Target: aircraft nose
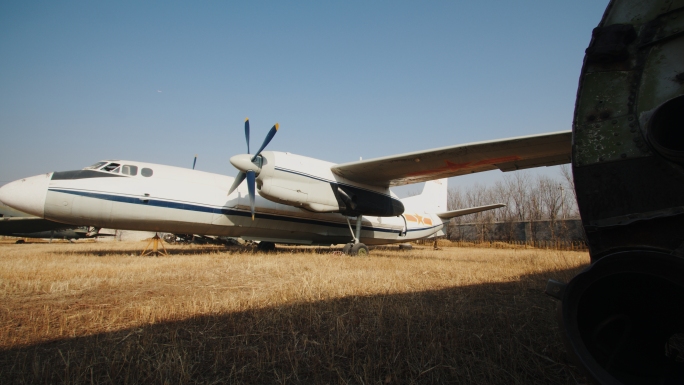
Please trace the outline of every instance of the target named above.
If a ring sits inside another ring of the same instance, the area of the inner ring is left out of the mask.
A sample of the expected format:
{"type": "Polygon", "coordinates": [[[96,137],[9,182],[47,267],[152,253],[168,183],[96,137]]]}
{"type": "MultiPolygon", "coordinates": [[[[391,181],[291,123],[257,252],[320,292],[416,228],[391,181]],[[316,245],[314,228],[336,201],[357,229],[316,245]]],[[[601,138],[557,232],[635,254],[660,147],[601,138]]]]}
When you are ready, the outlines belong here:
{"type": "Polygon", "coordinates": [[[47,192],[52,173],[47,173],[14,181],[0,187],[0,202],[20,211],[43,218],[45,202],[47,192]]]}

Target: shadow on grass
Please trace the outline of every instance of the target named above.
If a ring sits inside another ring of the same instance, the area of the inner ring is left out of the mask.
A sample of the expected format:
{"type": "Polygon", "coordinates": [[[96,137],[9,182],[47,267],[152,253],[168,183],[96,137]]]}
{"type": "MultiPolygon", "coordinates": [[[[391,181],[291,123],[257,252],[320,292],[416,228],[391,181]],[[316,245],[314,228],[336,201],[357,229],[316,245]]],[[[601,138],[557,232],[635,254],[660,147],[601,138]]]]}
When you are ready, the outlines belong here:
{"type": "MultiPolygon", "coordinates": [[[[140,256],[145,251],[150,251],[154,246],[146,241],[136,242],[135,246],[124,249],[118,249],[104,248],[111,244],[100,242],[83,242],[71,243],[67,241],[62,241],[53,243],[65,248],[52,252],[53,254],[62,255],[107,256],[125,255],[130,256],[140,256]],[[87,249],[69,248],[70,245],[90,247],[87,249]]],[[[214,254],[236,254],[265,253],[259,250],[254,243],[242,245],[236,244],[172,244],[164,242],[164,248],[169,255],[191,255],[214,254]]],[[[278,249],[267,253],[276,254],[342,254],[342,245],[336,246],[298,246],[278,245],[278,249]]],[[[407,250],[403,250],[397,245],[383,245],[381,246],[371,246],[370,250],[398,253],[397,256],[402,257],[402,252],[411,253],[407,250]]],[[[26,242],[27,247],[33,244],[48,245],[47,241],[26,242]]],[[[431,247],[418,246],[412,250],[432,250],[431,247]]],[[[162,246],[158,246],[158,250],[163,250],[162,246]]],[[[404,257],[412,260],[416,257],[404,257]]]]}
{"type": "MultiPolygon", "coordinates": [[[[232,245],[228,246],[218,245],[208,245],[174,246],[165,246],[168,255],[199,255],[214,254],[237,253],[250,253],[255,252],[253,248],[232,245]]],[[[122,255],[135,256],[140,256],[144,250],[148,251],[152,248],[146,248],[144,243],[141,243],[141,247],[134,247],[123,249],[101,249],[79,250],[65,250],[52,252],[55,254],[70,255],[99,256],[118,256],[122,255]]],[[[156,255],[147,255],[143,257],[153,257],[156,255]]],[[[161,251],[163,250],[160,246],[157,250],[161,251]]],[[[163,255],[158,256],[163,258],[163,255]]]]}
{"type": "Polygon", "coordinates": [[[402,384],[406,383],[571,384],[587,381],[569,362],[566,351],[561,343],[555,318],[555,302],[542,293],[547,278],[567,280],[579,271],[573,269],[525,276],[514,282],[486,284],[410,293],[349,297],[196,317],[107,333],[61,340],[0,351],[0,383],[104,383],[127,384],[152,383],[327,383],[402,384]]]}
{"type": "MultiPolygon", "coordinates": [[[[255,245],[170,245],[166,244],[165,249],[169,255],[192,255],[215,254],[237,254],[264,253],[264,251],[259,251],[255,245]]],[[[100,249],[96,247],[101,244],[94,244],[94,249],[84,250],[68,250],[54,251],[53,254],[70,255],[99,256],[114,256],[119,255],[140,256],[144,250],[150,251],[151,247],[146,247],[145,243],[141,242],[140,247],[123,249],[100,249]]],[[[333,253],[342,254],[342,247],[330,247],[326,246],[316,247],[307,247],[285,246],[268,253],[277,255],[278,254],[331,254],[333,253]]],[[[399,251],[399,249],[383,248],[377,250],[388,251],[399,251]]],[[[163,250],[159,246],[158,250],[163,250]]]]}

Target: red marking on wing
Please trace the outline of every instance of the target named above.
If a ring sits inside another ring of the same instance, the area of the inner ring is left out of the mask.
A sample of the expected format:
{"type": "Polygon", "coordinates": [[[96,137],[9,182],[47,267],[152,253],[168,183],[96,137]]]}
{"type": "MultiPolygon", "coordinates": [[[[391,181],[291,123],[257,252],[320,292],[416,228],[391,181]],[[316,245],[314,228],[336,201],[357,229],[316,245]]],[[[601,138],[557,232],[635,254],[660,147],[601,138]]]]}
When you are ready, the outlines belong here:
{"type": "Polygon", "coordinates": [[[463,169],[486,165],[489,165],[514,161],[522,159],[516,155],[511,156],[496,158],[487,159],[475,162],[455,163],[445,160],[445,166],[443,167],[422,171],[417,172],[408,174],[407,176],[420,176],[427,175],[436,174],[447,171],[457,171],[463,169]]]}
{"type": "Polygon", "coordinates": [[[522,159],[518,156],[513,155],[513,156],[489,159],[477,162],[471,165],[474,165],[472,166],[487,165],[493,164],[504,163],[518,160],[522,159]]]}

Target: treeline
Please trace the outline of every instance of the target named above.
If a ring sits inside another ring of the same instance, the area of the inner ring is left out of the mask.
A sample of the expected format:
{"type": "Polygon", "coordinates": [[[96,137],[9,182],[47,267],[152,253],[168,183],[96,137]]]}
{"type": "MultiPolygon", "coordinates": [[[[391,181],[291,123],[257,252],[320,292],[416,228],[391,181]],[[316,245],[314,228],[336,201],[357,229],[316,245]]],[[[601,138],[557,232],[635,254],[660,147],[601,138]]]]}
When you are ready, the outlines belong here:
{"type": "MultiPolygon", "coordinates": [[[[478,239],[483,240],[493,239],[489,233],[494,227],[490,225],[498,222],[496,238],[506,241],[518,240],[515,235],[516,224],[527,222],[530,226],[528,238],[535,238],[536,228],[543,220],[546,231],[551,231],[551,239],[562,239],[566,236],[563,226],[563,219],[578,219],[579,215],[572,176],[568,164],[560,167],[559,175],[555,177],[537,174],[532,171],[523,170],[505,174],[503,178],[492,186],[475,184],[466,188],[458,187],[449,189],[448,206],[449,210],[500,203],[507,205],[501,208],[454,218],[451,222],[449,231],[458,225],[475,224],[478,232],[478,239]]],[[[450,239],[458,238],[457,234],[448,233],[450,239]]]]}

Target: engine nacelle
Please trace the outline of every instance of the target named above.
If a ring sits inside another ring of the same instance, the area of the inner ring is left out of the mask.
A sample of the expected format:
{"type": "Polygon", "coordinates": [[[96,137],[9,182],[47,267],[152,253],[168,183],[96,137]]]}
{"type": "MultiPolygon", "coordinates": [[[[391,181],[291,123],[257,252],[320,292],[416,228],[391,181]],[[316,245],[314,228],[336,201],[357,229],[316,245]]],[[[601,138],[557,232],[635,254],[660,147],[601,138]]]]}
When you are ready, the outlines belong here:
{"type": "Polygon", "coordinates": [[[361,215],[382,216],[397,216],[402,214],[404,210],[403,204],[399,200],[392,196],[389,190],[376,187],[359,186],[334,175],[331,170],[332,163],[288,153],[264,151],[261,155],[261,166],[256,180],[258,194],[269,200],[279,203],[301,208],[312,212],[327,213],[338,212],[351,216],[361,215]]]}
{"type": "Polygon", "coordinates": [[[258,191],[261,196],[275,202],[302,208],[309,211],[325,213],[328,212],[338,212],[342,210],[339,206],[334,194],[328,184],[318,183],[319,186],[310,184],[294,182],[276,178],[266,178],[258,187],[258,191]]]}

